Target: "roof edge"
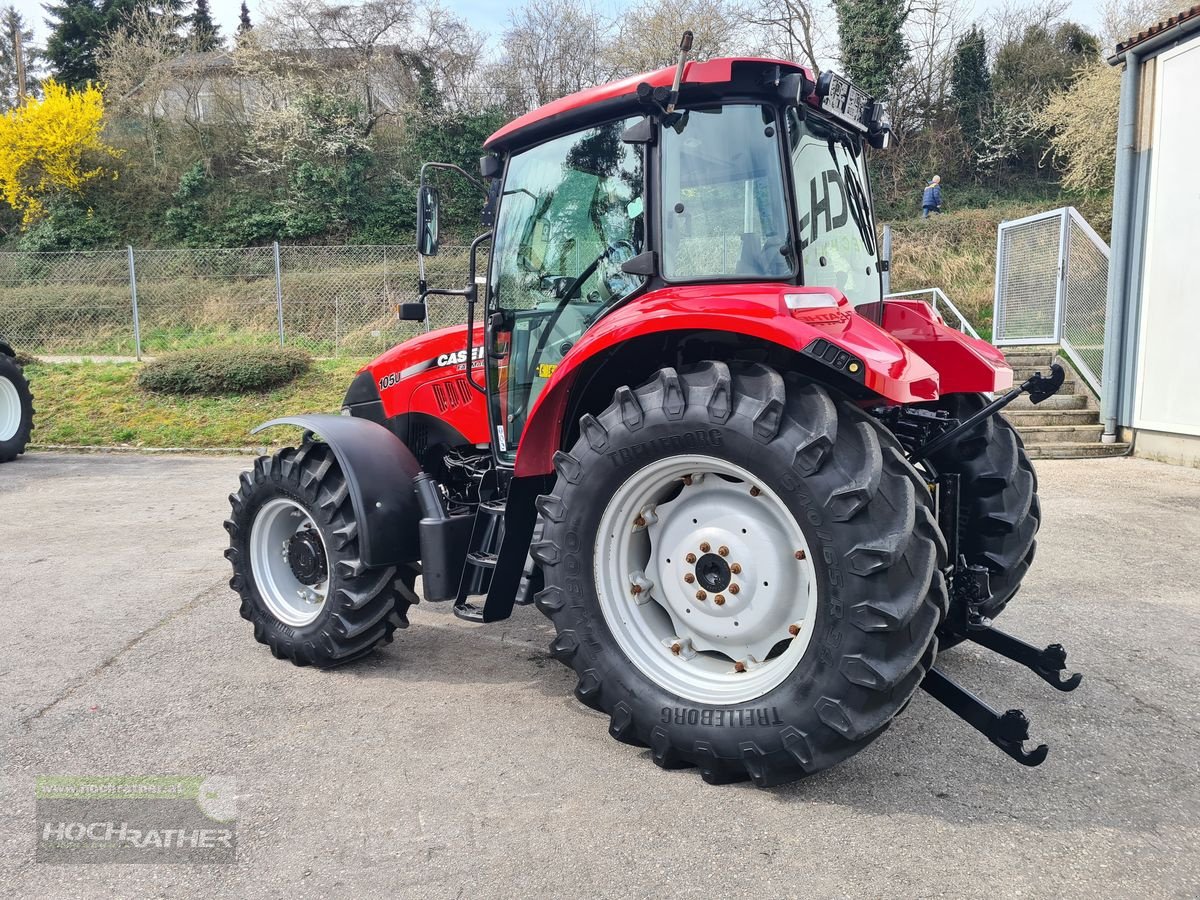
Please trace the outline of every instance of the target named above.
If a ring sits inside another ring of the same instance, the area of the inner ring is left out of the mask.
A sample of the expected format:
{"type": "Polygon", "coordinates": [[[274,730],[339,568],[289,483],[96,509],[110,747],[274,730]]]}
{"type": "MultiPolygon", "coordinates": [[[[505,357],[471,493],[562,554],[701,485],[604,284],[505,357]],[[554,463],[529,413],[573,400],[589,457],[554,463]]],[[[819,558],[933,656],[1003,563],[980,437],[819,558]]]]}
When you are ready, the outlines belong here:
{"type": "Polygon", "coordinates": [[[1112,55],[1107,58],[1108,64],[1115,66],[1123,62],[1128,52],[1143,48],[1137,55],[1157,48],[1174,38],[1180,37],[1200,29],[1200,4],[1191,7],[1161,21],[1117,44],[1112,55]]]}

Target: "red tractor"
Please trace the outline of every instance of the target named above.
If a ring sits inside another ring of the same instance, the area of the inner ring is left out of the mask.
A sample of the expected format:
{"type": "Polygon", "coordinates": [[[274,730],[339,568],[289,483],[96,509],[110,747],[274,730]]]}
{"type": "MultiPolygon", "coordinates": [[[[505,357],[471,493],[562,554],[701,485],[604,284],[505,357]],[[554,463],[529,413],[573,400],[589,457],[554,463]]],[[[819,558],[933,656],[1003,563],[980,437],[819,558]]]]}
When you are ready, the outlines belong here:
{"type": "Polygon", "coordinates": [[[573,94],[518,118],[488,138],[478,180],[454,166],[426,163],[417,201],[421,258],[437,253],[439,196],[431,173],[453,169],[486,191],[485,232],[472,243],[470,283],[460,291],[421,289],[420,302],[401,306],[402,319],[424,319],[429,294],[464,296],[468,323],[409,339],[365,367],[348,388],[341,415],[307,415],[273,420],[305,429],[300,445],[258,460],[231,498],[231,583],[258,640],[297,665],[335,666],[360,658],[393,637],[414,602],[452,601],[458,617],[483,624],[508,618],[517,604],[535,603],[557,629],[549,652],[577,673],[577,699],[607,715],[616,740],[648,748],[660,767],[696,766],[706,780],[779,784],[822,770],[861,750],[882,732],[922,686],[1021,763],[1038,765],[1047,748],[1024,749],[1029,723],[1019,710],[998,713],[934,668],[937,651],[967,638],[1018,661],[1065,690],[1062,647],[1038,649],[991,628],[1032,562],[1039,519],[1035,474],[1016,433],[996,412],[1025,391],[1036,403],[1061,385],[1061,368],[1014,388],[1012,371],[996,348],[951,329],[924,302],[885,299],[865,155],[889,143],[883,106],[841,77],[765,58],[688,62],[682,46],[678,66],[573,94]],[[475,279],[477,249],[490,239],[489,275],[475,279]]]}

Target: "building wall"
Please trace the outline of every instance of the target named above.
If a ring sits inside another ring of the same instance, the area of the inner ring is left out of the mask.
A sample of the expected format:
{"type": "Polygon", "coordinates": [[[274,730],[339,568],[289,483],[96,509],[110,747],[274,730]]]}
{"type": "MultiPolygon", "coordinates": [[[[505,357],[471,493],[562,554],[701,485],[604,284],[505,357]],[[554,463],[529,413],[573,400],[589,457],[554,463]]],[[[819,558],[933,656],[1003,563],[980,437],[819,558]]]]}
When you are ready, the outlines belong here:
{"type": "Polygon", "coordinates": [[[1191,40],[1156,57],[1146,82],[1152,86],[1152,101],[1142,104],[1140,144],[1149,136],[1150,161],[1146,191],[1145,221],[1132,426],[1138,431],[1134,453],[1162,458],[1174,455],[1181,462],[1200,456],[1199,441],[1166,441],[1172,434],[1200,438],[1200,226],[1200,170],[1197,163],[1200,140],[1200,118],[1196,114],[1195,88],[1200,82],[1200,34],[1191,40]]]}

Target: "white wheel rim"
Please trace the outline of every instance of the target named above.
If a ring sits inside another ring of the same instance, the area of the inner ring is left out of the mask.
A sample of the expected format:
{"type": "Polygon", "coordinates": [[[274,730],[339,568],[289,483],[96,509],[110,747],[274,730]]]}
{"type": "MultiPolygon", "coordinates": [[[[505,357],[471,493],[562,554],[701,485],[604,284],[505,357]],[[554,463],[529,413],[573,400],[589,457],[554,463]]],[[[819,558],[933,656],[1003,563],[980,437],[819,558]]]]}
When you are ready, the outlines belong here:
{"type": "Polygon", "coordinates": [[[0,441],[8,441],[15,437],[20,427],[22,419],[22,408],[21,399],[15,384],[8,377],[0,376],[0,441]]]}
{"type": "Polygon", "coordinates": [[[252,526],[250,540],[252,572],[260,595],[271,613],[283,623],[296,627],[308,625],[320,615],[327,599],[329,584],[328,578],[316,584],[306,585],[296,575],[288,558],[288,543],[295,534],[307,529],[316,534],[328,565],[328,555],[324,539],[311,516],[299,503],[288,498],[276,498],[265,503],[260,509],[252,526]]]}
{"type": "Polygon", "coordinates": [[[803,532],[782,500],[748,471],[723,459],[685,454],[652,462],[618,487],[604,511],[596,539],[594,569],[601,612],[617,643],[637,668],[662,687],[683,698],[716,706],[754,701],[779,685],[794,671],[810,644],[818,598],[816,570],[803,532]]]}

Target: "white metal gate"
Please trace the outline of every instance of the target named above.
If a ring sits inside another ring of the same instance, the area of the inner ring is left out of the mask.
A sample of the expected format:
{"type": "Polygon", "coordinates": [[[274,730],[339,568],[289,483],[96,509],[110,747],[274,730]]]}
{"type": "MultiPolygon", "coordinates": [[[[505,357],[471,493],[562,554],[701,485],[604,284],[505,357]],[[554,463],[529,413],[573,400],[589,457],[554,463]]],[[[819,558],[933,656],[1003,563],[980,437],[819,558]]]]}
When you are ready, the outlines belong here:
{"type": "Polygon", "coordinates": [[[1001,224],[998,230],[993,329],[993,341],[997,346],[1059,344],[1096,393],[1101,391],[1109,248],[1073,206],[1064,208],[1001,224]]]}

